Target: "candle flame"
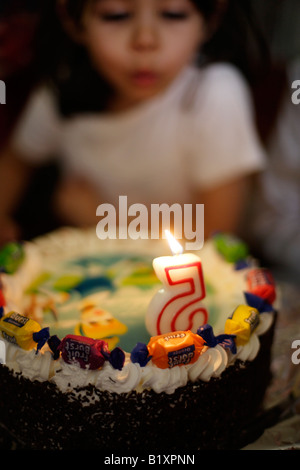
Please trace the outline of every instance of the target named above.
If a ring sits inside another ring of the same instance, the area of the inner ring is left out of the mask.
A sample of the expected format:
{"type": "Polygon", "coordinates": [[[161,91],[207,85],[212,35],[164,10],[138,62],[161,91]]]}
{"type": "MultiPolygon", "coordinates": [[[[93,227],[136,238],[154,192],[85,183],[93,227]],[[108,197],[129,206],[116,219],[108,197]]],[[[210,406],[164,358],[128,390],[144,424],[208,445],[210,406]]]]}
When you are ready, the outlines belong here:
{"type": "Polygon", "coordinates": [[[183,253],[183,249],[181,245],[168,230],[165,230],[165,234],[172,252],[174,254],[172,255],[177,255],[183,253]]]}

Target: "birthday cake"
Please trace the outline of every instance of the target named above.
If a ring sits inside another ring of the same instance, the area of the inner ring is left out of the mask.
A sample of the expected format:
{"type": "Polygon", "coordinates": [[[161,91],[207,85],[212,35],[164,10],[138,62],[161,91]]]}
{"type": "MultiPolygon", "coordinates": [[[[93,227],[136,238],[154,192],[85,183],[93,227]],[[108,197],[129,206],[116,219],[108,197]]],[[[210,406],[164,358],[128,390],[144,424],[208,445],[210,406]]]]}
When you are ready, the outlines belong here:
{"type": "Polygon", "coordinates": [[[22,449],[90,449],[126,451],[130,450],[181,451],[238,448],[252,438],[248,433],[254,416],[259,413],[270,378],[270,360],[277,305],[275,286],[271,274],[258,266],[242,242],[222,233],[207,241],[199,252],[168,256],[168,247],[165,240],[98,240],[94,231],[64,228],[28,243],[7,246],[0,254],[1,274],[0,351],[0,424],[22,449]]]}

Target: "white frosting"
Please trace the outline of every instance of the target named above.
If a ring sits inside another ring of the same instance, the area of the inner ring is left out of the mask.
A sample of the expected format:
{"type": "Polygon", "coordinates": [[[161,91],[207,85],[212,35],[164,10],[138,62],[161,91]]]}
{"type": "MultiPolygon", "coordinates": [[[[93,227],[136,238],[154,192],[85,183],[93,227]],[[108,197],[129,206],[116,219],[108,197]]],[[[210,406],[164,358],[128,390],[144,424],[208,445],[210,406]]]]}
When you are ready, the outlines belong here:
{"type": "Polygon", "coordinates": [[[96,371],[92,371],[87,369],[81,369],[76,363],[72,364],[68,364],[61,360],[58,360],[57,368],[55,375],[51,378],[51,382],[55,383],[60,390],[65,393],[71,392],[76,387],[82,388],[90,384],[94,385],[96,371]]]}
{"type": "Polygon", "coordinates": [[[38,352],[37,355],[35,350],[30,350],[26,356],[19,356],[18,360],[18,364],[23,375],[27,378],[33,380],[44,381],[49,380],[49,377],[51,377],[53,368],[53,360],[52,355],[50,351],[46,351],[42,353],[38,352]]]}
{"type": "Polygon", "coordinates": [[[6,303],[5,312],[8,312],[12,310],[23,310],[25,306],[24,301],[24,292],[34,278],[35,279],[41,271],[42,267],[41,257],[37,248],[34,244],[29,242],[24,245],[25,256],[24,260],[18,270],[12,275],[4,274],[6,273],[1,274],[1,280],[5,294],[6,303]]]}
{"type": "Polygon", "coordinates": [[[260,343],[257,335],[255,333],[253,334],[252,334],[249,341],[244,345],[237,348],[237,353],[235,359],[239,359],[244,362],[249,361],[253,361],[257,355],[260,347],[260,343]]]}
{"type": "Polygon", "coordinates": [[[218,345],[214,348],[208,348],[199,358],[195,363],[188,367],[188,371],[189,379],[194,382],[200,380],[207,382],[213,377],[219,377],[225,369],[228,363],[228,359],[227,352],[220,346],[218,345]]]}
{"type": "Polygon", "coordinates": [[[188,378],[186,367],[176,367],[169,369],[161,369],[157,367],[150,362],[147,366],[142,369],[142,380],[140,385],[142,389],[153,389],[157,393],[164,392],[168,394],[172,394],[178,388],[186,385],[188,378]]]}
{"type": "Polygon", "coordinates": [[[6,348],[6,366],[16,372],[21,372],[27,378],[31,380],[37,380],[41,382],[49,380],[53,374],[55,363],[53,360],[52,354],[49,350],[39,351],[34,350],[26,351],[6,341],[5,340],[6,348]]]}
{"type": "Polygon", "coordinates": [[[274,318],[272,313],[261,313],[260,316],[260,322],[256,329],[255,330],[256,335],[260,336],[267,332],[271,326],[273,322],[274,318]]]}
{"type": "Polygon", "coordinates": [[[77,388],[82,388],[90,384],[96,387],[98,390],[116,393],[127,393],[135,389],[139,385],[141,374],[141,367],[137,364],[133,364],[128,358],[122,370],[114,369],[109,363],[105,363],[101,370],[81,369],[77,363],[71,364],[67,364],[61,359],[59,359],[55,375],[52,377],[51,382],[55,383],[62,392],[68,392],[77,388]]]}
{"type": "Polygon", "coordinates": [[[102,391],[106,390],[110,392],[119,393],[126,393],[130,392],[135,389],[138,385],[140,381],[141,373],[141,368],[138,364],[134,364],[128,359],[121,371],[113,368],[110,364],[106,363],[103,368],[100,374],[98,374],[95,386],[102,391]]]}

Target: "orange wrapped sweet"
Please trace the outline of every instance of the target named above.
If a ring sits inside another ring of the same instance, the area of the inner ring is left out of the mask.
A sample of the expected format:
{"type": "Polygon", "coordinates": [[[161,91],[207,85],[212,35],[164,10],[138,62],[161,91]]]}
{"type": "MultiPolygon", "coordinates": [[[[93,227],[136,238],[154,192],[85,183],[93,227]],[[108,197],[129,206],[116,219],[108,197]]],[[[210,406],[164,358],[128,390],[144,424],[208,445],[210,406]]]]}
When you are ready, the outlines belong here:
{"type": "Polygon", "coordinates": [[[188,330],[189,331],[178,331],[171,333],[158,336],[152,337],[147,348],[153,364],[162,369],[171,368],[175,366],[193,363],[198,359],[204,346],[204,340],[199,335],[195,334],[188,330]]]}

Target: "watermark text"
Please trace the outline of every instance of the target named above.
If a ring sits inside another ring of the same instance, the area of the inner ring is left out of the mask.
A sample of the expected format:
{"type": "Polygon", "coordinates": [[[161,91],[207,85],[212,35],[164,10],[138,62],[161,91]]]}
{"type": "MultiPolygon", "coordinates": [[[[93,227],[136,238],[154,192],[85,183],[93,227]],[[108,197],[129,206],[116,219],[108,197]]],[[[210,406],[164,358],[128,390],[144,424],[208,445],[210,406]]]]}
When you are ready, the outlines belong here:
{"type": "Polygon", "coordinates": [[[113,204],[105,203],[97,206],[96,215],[101,218],[97,224],[96,231],[97,237],[102,240],[109,239],[155,239],[165,238],[165,230],[171,231],[177,240],[184,240],[186,250],[198,250],[202,248],[204,241],[204,204],[182,204],[176,203],[169,205],[165,203],[159,204],[151,204],[150,207],[140,203],[136,203],[128,206],[127,196],[119,196],[119,205],[117,209],[113,204]]]}
{"type": "Polygon", "coordinates": [[[296,365],[300,364],[300,339],[296,340],[293,340],[291,348],[296,351],[294,351],[291,356],[292,363],[295,365],[296,365]]]}
{"type": "Polygon", "coordinates": [[[6,86],[4,81],[0,80],[0,104],[6,104],[6,86]]]}

